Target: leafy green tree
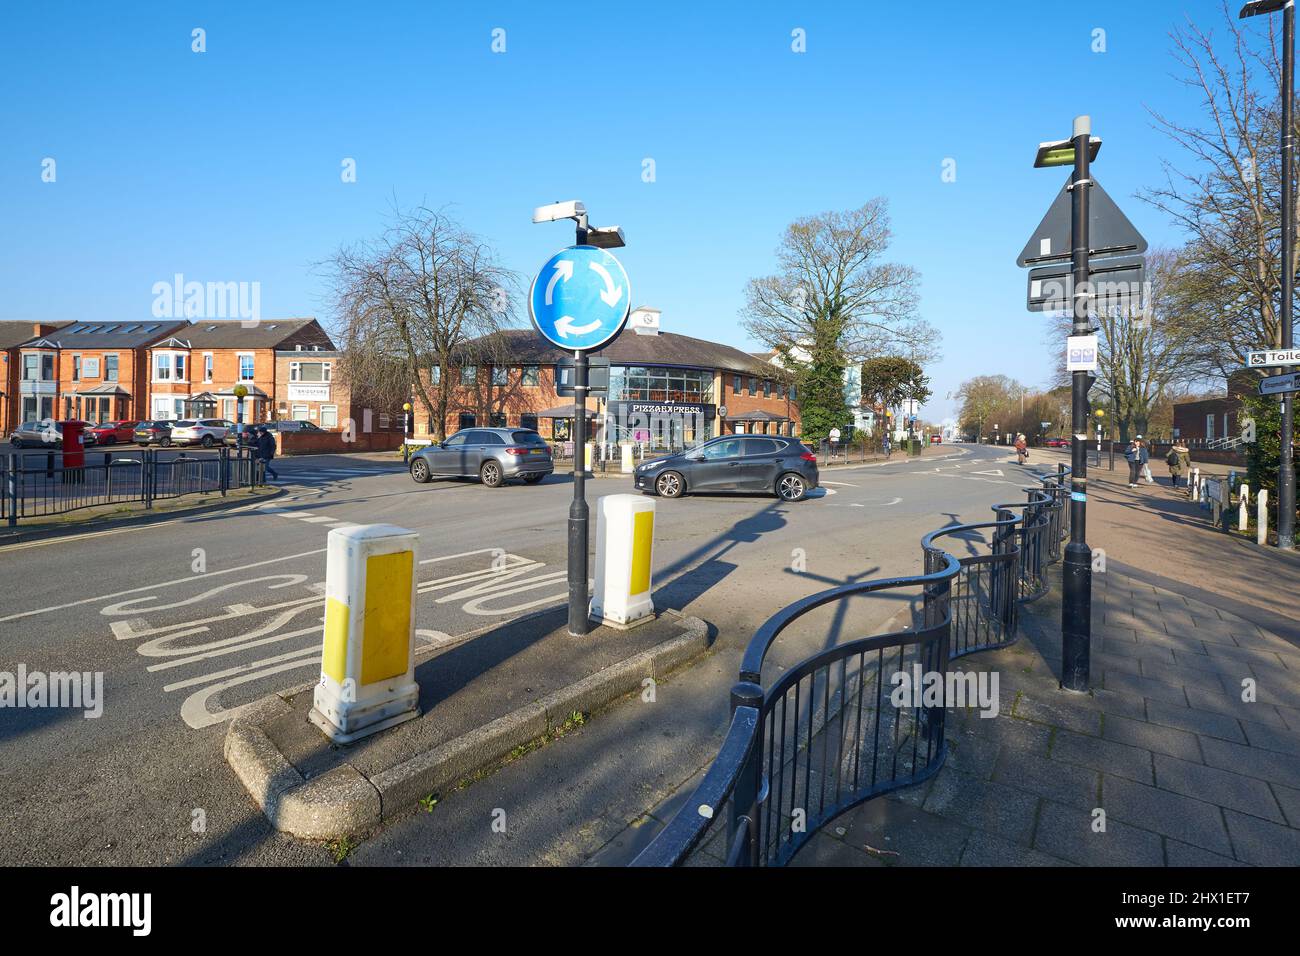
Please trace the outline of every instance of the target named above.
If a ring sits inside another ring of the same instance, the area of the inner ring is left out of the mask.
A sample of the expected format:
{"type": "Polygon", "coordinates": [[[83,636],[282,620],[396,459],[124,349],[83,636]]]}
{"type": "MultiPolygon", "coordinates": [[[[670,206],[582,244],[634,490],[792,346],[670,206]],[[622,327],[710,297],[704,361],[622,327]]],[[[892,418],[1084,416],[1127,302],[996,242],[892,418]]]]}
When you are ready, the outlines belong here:
{"type": "Polygon", "coordinates": [[[861,365],[862,396],[865,403],[883,408],[894,408],[909,400],[922,404],[928,401],[932,394],[928,378],[918,364],[910,359],[896,356],[889,356],[870,359],[861,365]]]}

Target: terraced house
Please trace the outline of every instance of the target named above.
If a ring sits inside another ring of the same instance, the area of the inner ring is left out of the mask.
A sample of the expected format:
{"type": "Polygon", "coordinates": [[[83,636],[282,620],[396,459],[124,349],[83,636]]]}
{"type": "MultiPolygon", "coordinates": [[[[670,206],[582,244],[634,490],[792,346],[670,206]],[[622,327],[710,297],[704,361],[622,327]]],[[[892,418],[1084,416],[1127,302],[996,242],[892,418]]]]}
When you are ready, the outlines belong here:
{"type": "MultiPolygon", "coordinates": [[[[253,325],[236,320],[200,321],[186,325],[149,347],[150,400],[148,417],[155,419],[208,418],[235,419],[237,398],[234,388],[245,387],[244,420],[251,423],[293,417],[276,406],[277,373],[277,352],[333,351],[333,342],[314,318],[280,320],[265,320],[253,325]]],[[[322,403],[316,403],[314,416],[304,412],[304,420],[314,417],[319,424],[322,403]]]]}

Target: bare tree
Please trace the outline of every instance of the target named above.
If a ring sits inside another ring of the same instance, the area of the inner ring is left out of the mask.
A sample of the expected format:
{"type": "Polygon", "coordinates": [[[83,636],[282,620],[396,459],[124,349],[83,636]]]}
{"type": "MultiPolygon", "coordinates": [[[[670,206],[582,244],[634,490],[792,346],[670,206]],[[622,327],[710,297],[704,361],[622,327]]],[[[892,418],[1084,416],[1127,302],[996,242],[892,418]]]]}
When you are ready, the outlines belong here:
{"type": "MultiPolygon", "coordinates": [[[[1094,405],[1107,408],[1122,440],[1127,441],[1131,433],[1148,434],[1155,410],[1175,394],[1185,392],[1192,384],[1205,381],[1207,369],[1215,364],[1212,356],[1206,356],[1204,325],[1200,308],[1188,301],[1181,283],[1186,263],[1179,253],[1164,248],[1151,250],[1146,254],[1147,300],[1142,309],[1099,308],[1095,317],[1098,334],[1098,380],[1089,394],[1094,405]]],[[[1059,314],[1054,325],[1057,342],[1070,333],[1072,317],[1059,314]]],[[[1058,366],[1054,385],[1067,387],[1071,378],[1063,358],[1058,366]]]]}
{"type": "MultiPolygon", "coordinates": [[[[438,438],[444,437],[446,415],[460,380],[453,381],[452,369],[464,363],[499,361],[502,357],[490,353],[506,338],[492,334],[514,324],[519,277],[500,264],[494,248],[442,212],[421,207],[407,212],[395,209],[390,222],[378,239],[341,248],[323,266],[328,278],[343,350],[342,370],[354,392],[389,408],[397,408],[413,394],[426,413],[438,438]]],[[[491,388],[490,379],[478,387],[491,388]]]]}
{"type": "Polygon", "coordinates": [[[918,273],[910,266],[882,261],[891,240],[887,201],[876,197],[857,209],[803,217],[787,227],[776,253],[779,273],[749,281],[741,324],[756,338],[775,349],[808,350],[811,344],[831,339],[847,362],[859,361],[882,354],[905,354],[917,361],[925,361],[937,346],[939,333],[916,315],[918,273]]]}
{"type": "Polygon", "coordinates": [[[1281,345],[1279,314],[1281,203],[1279,48],[1273,17],[1268,17],[1266,35],[1240,25],[1225,2],[1223,12],[1227,33],[1221,40],[1190,22],[1184,29],[1173,30],[1174,56],[1184,71],[1180,81],[1202,98],[1202,121],[1197,124],[1182,123],[1152,111],[1156,123],[1184,153],[1185,165],[1164,161],[1165,183],[1141,195],[1187,231],[1189,240],[1169,295],[1183,299],[1182,314],[1197,321],[1203,338],[1202,359],[1225,374],[1244,364],[1246,351],[1281,345]]]}

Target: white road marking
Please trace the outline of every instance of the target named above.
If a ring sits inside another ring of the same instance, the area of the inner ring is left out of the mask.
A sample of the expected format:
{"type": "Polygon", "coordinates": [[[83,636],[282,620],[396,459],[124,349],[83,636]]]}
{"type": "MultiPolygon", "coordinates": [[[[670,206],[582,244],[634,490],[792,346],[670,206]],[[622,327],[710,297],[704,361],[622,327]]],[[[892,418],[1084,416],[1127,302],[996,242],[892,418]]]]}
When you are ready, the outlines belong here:
{"type": "Polygon", "coordinates": [[[234,573],[298,558],[324,553],[326,548],[313,550],[225,569],[143,586],[52,606],[15,613],[0,618],[1,623],[103,601],[180,584],[185,584],[234,573]]]}

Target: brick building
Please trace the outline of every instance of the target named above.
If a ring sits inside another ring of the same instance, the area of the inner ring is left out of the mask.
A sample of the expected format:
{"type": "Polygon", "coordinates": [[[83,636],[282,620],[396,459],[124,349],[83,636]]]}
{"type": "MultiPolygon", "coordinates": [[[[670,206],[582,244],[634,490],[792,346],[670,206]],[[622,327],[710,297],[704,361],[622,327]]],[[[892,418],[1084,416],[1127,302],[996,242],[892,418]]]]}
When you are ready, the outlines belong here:
{"type": "Polygon", "coordinates": [[[1173,437],[1197,445],[1239,437],[1240,430],[1239,421],[1242,395],[1257,394],[1258,377],[1255,373],[1244,370],[1231,375],[1227,382],[1227,396],[1215,398],[1175,403],[1173,413],[1173,437]]]}
{"type": "MultiPolygon", "coordinates": [[[[630,328],[592,357],[609,361],[609,395],[588,399],[586,413],[593,423],[592,439],[597,442],[638,441],[657,447],[680,447],[723,434],[744,433],[800,435],[800,419],[797,395],[780,369],[740,349],[680,334],[660,332],[657,323],[630,328]]],[[[454,376],[443,434],[473,426],[520,426],[534,428],[552,440],[569,440],[574,399],[557,394],[557,376],[570,354],[543,341],[534,330],[513,330],[471,343],[465,359],[447,373],[454,376]]],[[[418,416],[416,437],[436,437],[438,430],[427,416],[418,416]]],[[[433,368],[423,383],[432,390],[440,381],[441,371],[433,368]]]]}

